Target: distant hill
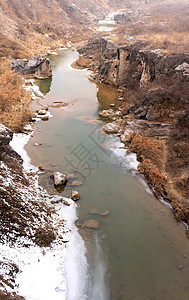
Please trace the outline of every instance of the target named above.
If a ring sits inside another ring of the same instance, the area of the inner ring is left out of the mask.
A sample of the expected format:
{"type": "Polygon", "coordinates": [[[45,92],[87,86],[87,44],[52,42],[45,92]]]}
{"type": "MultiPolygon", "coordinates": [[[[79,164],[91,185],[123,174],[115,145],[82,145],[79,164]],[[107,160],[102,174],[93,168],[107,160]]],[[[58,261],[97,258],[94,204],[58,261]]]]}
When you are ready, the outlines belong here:
{"type": "Polygon", "coordinates": [[[111,9],[107,2],[103,0],[88,0],[86,1],[76,0],[0,0],[0,18],[1,22],[0,31],[0,57],[9,55],[15,57],[29,56],[39,48],[40,46],[51,45],[59,39],[65,42],[75,37],[76,41],[78,35],[83,36],[88,29],[90,25],[94,23],[97,18],[104,17],[111,9]]]}

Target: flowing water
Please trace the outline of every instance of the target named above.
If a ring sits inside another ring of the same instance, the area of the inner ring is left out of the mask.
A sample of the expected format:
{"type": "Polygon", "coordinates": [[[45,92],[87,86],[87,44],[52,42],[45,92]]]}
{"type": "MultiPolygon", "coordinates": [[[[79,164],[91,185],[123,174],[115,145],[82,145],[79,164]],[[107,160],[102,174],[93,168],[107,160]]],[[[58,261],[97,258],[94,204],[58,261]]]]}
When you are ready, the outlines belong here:
{"type": "MultiPolygon", "coordinates": [[[[54,101],[65,101],[69,105],[63,108],[48,108],[53,116],[48,122],[37,122],[34,126],[34,133],[28,144],[26,149],[34,165],[42,165],[46,169],[52,169],[67,173],[75,173],[84,184],[75,188],[81,195],[77,211],[80,224],[89,219],[96,219],[99,223],[99,229],[90,233],[81,232],[87,246],[88,271],[89,275],[87,296],[88,300],[106,300],[110,299],[121,300],[130,299],[135,300],[158,299],[166,299],[185,300],[189,299],[189,286],[188,282],[189,268],[189,242],[182,225],[176,221],[170,209],[154,197],[147,187],[142,177],[136,174],[136,163],[134,155],[126,155],[126,151],[122,149],[118,139],[114,135],[107,136],[101,130],[103,123],[98,116],[98,111],[107,108],[112,103],[119,104],[117,91],[109,87],[95,83],[89,79],[90,74],[87,70],[81,71],[72,69],[71,64],[77,57],[77,51],[61,50],[58,56],[52,56],[51,60],[53,72],[53,80],[36,81],[41,91],[46,94],[45,99],[33,102],[33,107],[50,104],[54,101]],[[38,142],[42,142],[42,146],[34,146],[38,142]],[[105,211],[105,216],[100,214],[105,211]]],[[[56,193],[48,174],[41,179],[46,187],[56,193]]],[[[83,300],[76,297],[74,300],[83,300]]],[[[58,191],[64,195],[66,192],[58,191]]]]}

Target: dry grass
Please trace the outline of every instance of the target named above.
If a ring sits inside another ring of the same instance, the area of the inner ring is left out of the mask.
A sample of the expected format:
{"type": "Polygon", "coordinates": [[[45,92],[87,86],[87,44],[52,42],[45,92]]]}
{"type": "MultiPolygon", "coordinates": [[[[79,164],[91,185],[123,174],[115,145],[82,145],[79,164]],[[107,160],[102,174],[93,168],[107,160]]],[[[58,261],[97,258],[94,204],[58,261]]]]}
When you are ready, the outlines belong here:
{"type": "Polygon", "coordinates": [[[28,107],[29,106],[30,98],[29,94],[26,91],[23,86],[23,82],[20,76],[14,72],[10,70],[10,66],[8,62],[3,59],[0,63],[0,122],[2,123],[11,129],[17,132],[21,131],[31,117],[31,112],[28,107]]]}
{"type": "Polygon", "coordinates": [[[136,8],[133,8],[133,22],[127,23],[119,27],[117,30],[121,38],[121,41],[125,40],[126,41],[128,36],[132,36],[148,44],[154,49],[158,48],[163,50],[163,53],[170,54],[184,53],[188,53],[189,45],[189,5],[188,1],[169,0],[161,1],[155,0],[157,1],[149,1],[147,6],[140,6],[141,13],[136,19],[136,8]]]}
{"type": "Polygon", "coordinates": [[[143,136],[137,133],[131,133],[129,137],[130,147],[131,151],[136,152],[138,157],[139,157],[140,161],[144,159],[147,159],[152,161],[156,163],[156,166],[158,166],[158,168],[161,168],[163,164],[163,151],[164,145],[163,141],[158,140],[156,139],[143,136]]]}
{"type": "Polygon", "coordinates": [[[140,173],[144,174],[147,180],[158,196],[159,195],[165,195],[165,185],[167,182],[167,175],[165,175],[165,157],[164,142],[153,138],[143,136],[137,133],[131,133],[129,137],[128,141],[130,145],[130,150],[136,153],[137,157],[140,162],[138,168],[140,173]]]}

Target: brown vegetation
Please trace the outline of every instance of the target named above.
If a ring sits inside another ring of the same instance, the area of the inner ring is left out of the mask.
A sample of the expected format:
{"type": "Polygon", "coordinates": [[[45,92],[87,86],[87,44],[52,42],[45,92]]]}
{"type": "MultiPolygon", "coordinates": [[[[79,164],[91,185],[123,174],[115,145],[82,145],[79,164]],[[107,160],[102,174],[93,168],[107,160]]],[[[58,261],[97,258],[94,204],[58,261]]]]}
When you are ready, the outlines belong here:
{"type": "Polygon", "coordinates": [[[139,160],[140,161],[144,160],[142,159],[149,160],[155,162],[157,167],[161,168],[163,164],[163,155],[164,157],[163,149],[164,145],[163,141],[158,140],[156,139],[143,136],[137,133],[131,133],[128,139],[130,146],[131,151],[136,152],[139,160]]]}
{"type": "Polygon", "coordinates": [[[168,0],[160,1],[156,0],[154,1],[148,1],[147,5],[143,5],[133,8],[132,15],[132,22],[127,22],[119,26],[117,30],[121,44],[128,43],[128,37],[132,36],[142,41],[148,43],[146,44],[154,49],[162,49],[163,52],[168,54],[173,53],[187,53],[189,46],[189,21],[188,17],[189,13],[189,5],[188,1],[168,0]],[[136,13],[139,7],[140,12],[136,13]]]}
{"type": "Polygon", "coordinates": [[[30,96],[26,91],[23,86],[23,81],[20,76],[15,73],[16,72],[11,71],[8,62],[2,61],[0,63],[0,122],[2,123],[11,129],[17,132],[23,130],[23,128],[31,117],[31,112],[28,107],[29,106],[30,96]]]}

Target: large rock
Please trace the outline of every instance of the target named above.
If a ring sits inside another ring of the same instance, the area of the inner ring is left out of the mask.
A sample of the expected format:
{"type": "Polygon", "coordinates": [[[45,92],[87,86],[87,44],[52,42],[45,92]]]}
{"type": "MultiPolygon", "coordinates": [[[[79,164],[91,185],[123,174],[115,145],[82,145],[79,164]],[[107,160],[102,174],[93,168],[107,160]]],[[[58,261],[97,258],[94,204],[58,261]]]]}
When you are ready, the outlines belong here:
{"type": "Polygon", "coordinates": [[[71,194],[71,199],[75,201],[78,201],[80,199],[80,195],[79,192],[76,191],[72,191],[71,194]]]}
{"type": "Polygon", "coordinates": [[[9,129],[3,125],[1,123],[0,125],[0,146],[8,145],[11,140],[12,140],[13,136],[13,132],[9,129]]]}
{"type": "Polygon", "coordinates": [[[59,172],[55,172],[54,175],[54,185],[57,186],[61,186],[65,185],[67,181],[67,177],[66,175],[59,172]]]}
{"type": "Polygon", "coordinates": [[[11,69],[16,71],[16,72],[21,74],[24,75],[32,75],[36,78],[42,79],[43,78],[48,78],[52,76],[52,72],[50,66],[50,60],[47,58],[43,58],[39,55],[38,55],[33,58],[29,60],[23,59],[16,59],[11,62],[11,69]]]}
{"type": "Polygon", "coordinates": [[[105,118],[109,118],[113,117],[114,113],[115,112],[111,109],[107,110],[104,110],[100,112],[99,111],[99,115],[105,118]]]}
{"type": "Polygon", "coordinates": [[[119,125],[118,125],[114,123],[107,123],[103,128],[103,130],[107,133],[109,133],[112,134],[110,133],[114,134],[118,133],[119,129],[119,125]]]}

